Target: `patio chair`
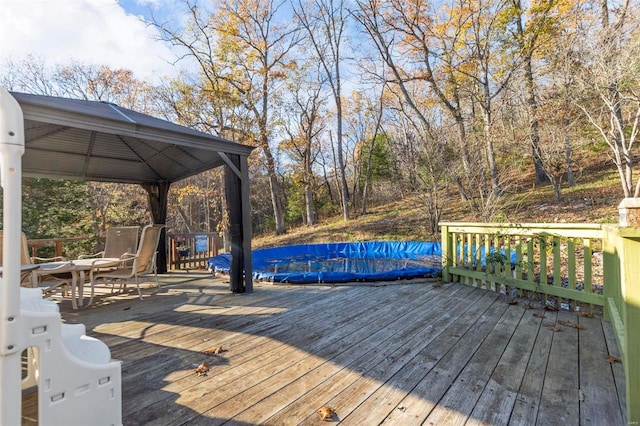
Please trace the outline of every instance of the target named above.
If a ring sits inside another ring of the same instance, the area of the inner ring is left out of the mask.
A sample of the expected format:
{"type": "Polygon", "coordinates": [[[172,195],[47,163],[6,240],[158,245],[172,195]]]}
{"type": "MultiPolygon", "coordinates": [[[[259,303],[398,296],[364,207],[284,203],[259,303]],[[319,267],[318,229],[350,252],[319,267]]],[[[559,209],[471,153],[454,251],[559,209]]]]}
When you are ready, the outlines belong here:
{"type": "MultiPolygon", "coordinates": [[[[68,271],[70,263],[66,262],[65,258],[60,256],[51,258],[30,257],[26,235],[22,231],[21,236],[21,245],[20,249],[21,257],[21,265],[24,266],[50,262],[63,262],[58,267],[44,271],[38,269],[28,270],[22,274],[21,281],[21,285],[27,287],[40,287],[46,292],[51,292],[62,286],[68,287],[72,278],[68,271]]],[[[3,231],[0,229],[0,268],[2,265],[3,231]]],[[[66,295],[66,289],[63,287],[63,295],[66,295]]]]}
{"type": "Polygon", "coordinates": [[[88,258],[120,258],[126,253],[133,254],[138,245],[138,237],[140,230],[140,226],[125,226],[121,227],[111,227],[107,229],[106,234],[105,247],[103,251],[89,255],[82,255],[78,257],[79,259],[88,258]]]}
{"type": "Polygon", "coordinates": [[[156,258],[161,231],[165,225],[146,225],[142,231],[140,241],[136,254],[132,255],[125,254],[121,259],[120,263],[115,269],[104,271],[97,267],[90,269],[91,295],[90,304],[93,300],[96,282],[102,279],[105,284],[119,282],[120,284],[120,291],[126,291],[126,286],[129,279],[134,278],[140,300],[143,300],[139,284],[139,276],[144,274],[153,273],[155,277],[156,285],[159,288],[159,283],[157,275],[156,258]]]}

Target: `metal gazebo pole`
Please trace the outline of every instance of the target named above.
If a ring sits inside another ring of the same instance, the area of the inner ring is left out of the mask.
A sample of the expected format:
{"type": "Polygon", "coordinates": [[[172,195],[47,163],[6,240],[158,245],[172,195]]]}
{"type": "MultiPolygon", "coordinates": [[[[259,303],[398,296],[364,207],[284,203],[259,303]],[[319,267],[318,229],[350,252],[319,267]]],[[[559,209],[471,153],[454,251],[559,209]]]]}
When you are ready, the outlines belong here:
{"type": "Polygon", "coordinates": [[[0,161],[1,182],[3,190],[3,224],[4,232],[2,252],[3,262],[0,311],[0,425],[16,425],[21,423],[21,362],[20,343],[21,339],[20,296],[20,271],[21,217],[21,189],[22,167],[21,160],[25,150],[24,143],[24,123],[22,110],[13,96],[5,88],[0,87],[0,161]]]}

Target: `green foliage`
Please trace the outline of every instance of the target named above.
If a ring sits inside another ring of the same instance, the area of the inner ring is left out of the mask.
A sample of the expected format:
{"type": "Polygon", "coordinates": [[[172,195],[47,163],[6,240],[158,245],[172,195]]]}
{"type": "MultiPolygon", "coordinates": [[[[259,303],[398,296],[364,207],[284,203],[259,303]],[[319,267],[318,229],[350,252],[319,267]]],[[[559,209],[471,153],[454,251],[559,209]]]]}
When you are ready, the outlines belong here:
{"type": "MultiPolygon", "coordinates": [[[[61,238],[88,235],[94,235],[91,203],[92,195],[86,183],[76,181],[54,180],[38,178],[25,178],[23,185],[22,229],[29,239],[61,238]]],[[[73,257],[77,254],[91,252],[95,243],[95,240],[85,240],[64,245],[64,256],[73,257]]],[[[54,247],[45,245],[37,254],[42,257],[51,257],[54,253],[54,247]]]]}
{"type": "Polygon", "coordinates": [[[286,199],[287,200],[285,208],[286,222],[291,225],[301,224],[304,223],[305,202],[304,185],[300,180],[296,178],[296,174],[288,175],[289,178],[283,186],[287,194],[286,199]]]}
{"type": "Polygon", "coordinates": [[[23,188],[23,229],[30,238],[68,237],[91,233],[92,228],[91,215],[91,195],[85,182],[34,178],[26,179],[23,188]]]}
{"type": "MultiPolygon", "coordinates": [[[[389,139],[384,134],[378,134],[373,145],[373,150],[371,154],[370,177],[371,181],[376,181],[389,179],[393,176],[392,163],[393,155],[389,139]]],[[[369,158],[371,146],[371,139],[365,142],[361,142],[360,147],[361,152],[359,159],[363,166],[363,172],[361,178],[361,184],[364,184],[366,169],[366,164],[369,158]]]]}

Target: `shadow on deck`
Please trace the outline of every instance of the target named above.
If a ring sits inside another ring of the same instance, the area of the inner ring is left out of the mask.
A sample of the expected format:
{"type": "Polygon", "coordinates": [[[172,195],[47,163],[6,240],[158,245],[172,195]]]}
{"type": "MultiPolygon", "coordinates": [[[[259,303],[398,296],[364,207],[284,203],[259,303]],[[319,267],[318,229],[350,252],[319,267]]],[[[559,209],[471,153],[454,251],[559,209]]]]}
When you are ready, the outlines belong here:
{"type": "MultiPolygon", "coordinates": [[[[608,363],[608,355],[618,355],[610,325],[599,318],[586,318],[575,313],[525,309],[522,302],[511,306],[502,295],[455,283],[436,288],[432,282],[413,280],[378,285],[338,286],[289,286],[256,283],[252,294],[232,295],[225,280],[203,273],[163,275],[161,290],[144,284],[145,300],[141,302],[133,295],[99,298],[95,305],[74,311],[67,300],[60,302],[65,321],[84,323],[91,334],[109,344],[114,358],[122,361],[123,419],[124,425],[237,424],[326,424],[315,411],[326,405],[336,410],[332,421],[355,425],[387,424],[593,424],[624,425],[624,375],[620,363],[608,363]],[[211,366],[206,376],[198,376],[193,370],[204,361],[211,366]],[[222,353],[207,356],[203,350],[222,346],[222,353]],[[579,324],[578,328],[558,324],[562,321],[579,324]],[[554,332],[547,323],[554,323],[560,329],[554,332]]],[[[33,394],[25,397],[23,415],[27,425],[34,416],[33,394]]]]}

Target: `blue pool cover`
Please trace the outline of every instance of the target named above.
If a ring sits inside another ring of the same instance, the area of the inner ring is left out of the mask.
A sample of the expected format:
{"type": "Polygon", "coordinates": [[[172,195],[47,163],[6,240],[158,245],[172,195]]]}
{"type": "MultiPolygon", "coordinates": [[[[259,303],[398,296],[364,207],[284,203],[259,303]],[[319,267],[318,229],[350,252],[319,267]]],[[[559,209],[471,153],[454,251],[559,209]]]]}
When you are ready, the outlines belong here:
{"type": "MultiPolygon", "coordinates": [[[[441,244],[434,242],[357,242],[353,243],[333,243],[287,246],[254,250],[252,254],[253,278],[259,280],[295,283],[343,282],[356,281],[386,281],[406,278],[435,277],[441,270],[441,244]]],[[[225,253],[208,260],[210,270],[228,273],[230,268],[230,255],[225,253]]]]}

